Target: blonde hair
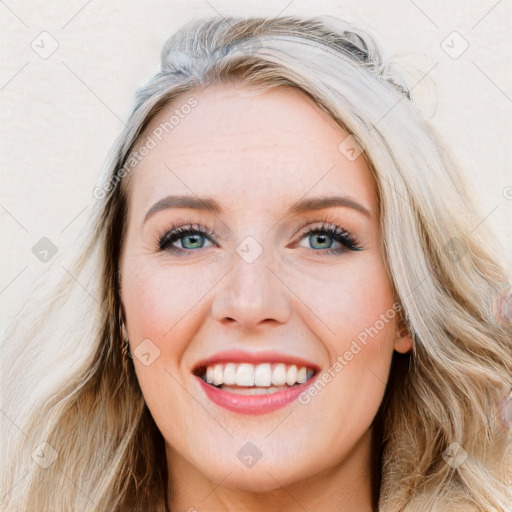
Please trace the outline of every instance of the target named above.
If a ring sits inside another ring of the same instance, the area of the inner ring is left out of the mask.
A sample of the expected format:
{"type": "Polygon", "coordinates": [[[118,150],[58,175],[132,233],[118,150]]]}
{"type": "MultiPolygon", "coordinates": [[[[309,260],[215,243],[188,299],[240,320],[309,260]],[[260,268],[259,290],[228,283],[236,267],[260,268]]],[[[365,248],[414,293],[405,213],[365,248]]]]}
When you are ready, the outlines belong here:
{"type": "Polygon", "coordinates": [[[34,292],[46,291],[37,307],[33,297],[14,322],[4,343],[3,412],[10,419],[3,431],[19,438],[7,443],[2,481],[2,509],[7,511],[124,510],[166,511],[167,472],[163,440],[143,399],[130,357],[124,352],[119,313],[118,264],[126,221],[128,184],[131,168],[126,165],[149,122],[168,104],[209,85],[233,82],[263,89],[290,85],[303,91],[354,137],[361,146],[373,174],[379,198],[382,252],[397,301],[402,305],[403,320],[413,339],[414,351],[406,356],[395,353],[385,397],[375,419],[376,473],[379,479],[378,510],[411,512],[457,510],[478,511],[505,510],[511,506],[511,437],[496,417],[495,407],[504,390],[512,387],[511,326],[498,322],[492,308],[496,298],[510,283],[504,266],[490,248],[496,243],[482,224],[475,197],[453,156],[422,116],[398,71],[384,61],[372,35],[346,22],[329,17],[306,19],[291,16],[274,18],[210,18],[189,23],[166,41],[160,72],[136,94],[136,106],[113,150],[100,185],[95,189],[96,211],[74,268],[65,268],[56,290],[44,279],[34,292]],[[445,462],[447,447],[460,446],[468,455],[460,466],[445,462]],[[36,464],[37,450],[43,450],[45,464],[36,464]]]}

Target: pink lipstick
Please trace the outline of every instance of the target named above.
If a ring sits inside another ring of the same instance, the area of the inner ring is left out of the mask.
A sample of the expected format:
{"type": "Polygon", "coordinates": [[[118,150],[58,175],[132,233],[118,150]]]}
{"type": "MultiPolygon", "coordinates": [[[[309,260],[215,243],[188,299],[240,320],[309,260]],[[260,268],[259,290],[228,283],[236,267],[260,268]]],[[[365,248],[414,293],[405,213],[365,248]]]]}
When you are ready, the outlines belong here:
{"type": "Polygon", "coordinates": [[[196,364],[193,371],[207,397],[216,404],[229,410],[244,414],[262,414],[271,412],[283,407],[292,402],[313,383],[320,367],[300,357],[269,351],[253,353],[238,350],[221,352],[196,364]]]}

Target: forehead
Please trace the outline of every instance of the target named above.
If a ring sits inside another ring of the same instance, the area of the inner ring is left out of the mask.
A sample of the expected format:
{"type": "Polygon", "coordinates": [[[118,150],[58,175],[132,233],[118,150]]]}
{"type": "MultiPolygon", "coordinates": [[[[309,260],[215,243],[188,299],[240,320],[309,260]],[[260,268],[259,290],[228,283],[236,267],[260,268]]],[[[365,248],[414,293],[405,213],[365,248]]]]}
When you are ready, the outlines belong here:
{"type": "Polygon", "coordinates": [[[141,143],[151,140],[152,149],[140,161],[134,169],[129,183],[131,208],[144,208],[168,194],[184,194],[217,197],[226,207],[235,206],[241,211],[266,207],[277,210],[309,193],[313,195],[342,194],[356,198],[370,210],[375,211],[375,188],[369,167],[363,155],[351,162],[338,147],[349,135],[305,93],[290,87],[280,87],[263,91],[234,85],[214,85],[203,90],[195,89],[178,98],[155,116],[142,134],[141,143]],[[183,105],[195,105],[190,108],[183,105]]]}

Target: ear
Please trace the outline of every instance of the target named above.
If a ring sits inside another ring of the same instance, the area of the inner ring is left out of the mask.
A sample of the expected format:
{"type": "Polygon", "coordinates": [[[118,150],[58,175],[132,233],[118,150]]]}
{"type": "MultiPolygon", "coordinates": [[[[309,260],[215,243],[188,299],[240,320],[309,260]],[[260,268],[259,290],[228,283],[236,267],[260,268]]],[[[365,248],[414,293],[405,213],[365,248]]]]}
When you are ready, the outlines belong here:
{"type": "Polygon", "coordinates": [[[119,319],[122,335],[124,339],[128,339],[128,335],[125,324],[125,317],[124,306],[121,302],[121,304],[119,308],[119,319]]]}
{"type": "Polygon", "coordinates": [[[394,345],[394,349],[398,352],[403,354],[411,352],[413,348],[413,344],[412,339],[406,327],[402,326],[397,332],[395,339],[394,345]]]}
{"type": "Polygon", "coordinates": [[[128,335],[124,321],[122,321],[121,326],[121,330],[124,341],[128,339],[128,335]]]}

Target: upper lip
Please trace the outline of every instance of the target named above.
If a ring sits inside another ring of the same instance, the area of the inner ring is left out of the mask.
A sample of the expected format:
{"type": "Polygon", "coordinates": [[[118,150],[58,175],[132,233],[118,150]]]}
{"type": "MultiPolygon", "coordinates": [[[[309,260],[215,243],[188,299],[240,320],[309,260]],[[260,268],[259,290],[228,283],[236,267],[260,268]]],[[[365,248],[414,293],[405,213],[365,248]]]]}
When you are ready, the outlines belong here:
{"type": "Polygon", "coordinates": [[[215,364],[226,363],[247,363],[251,364],[268,363],[283,363],[289,365],[295,364],[298,367],[305,367],[314,370],[315,372],[319,371],[319,366],[305,359],[296,356],[274,351],[267,351],[249,352],[241,350],[225,350],[217,353],[196,363],[193,368],[193,372],[196,373],[200,370],[215,364]]]}

